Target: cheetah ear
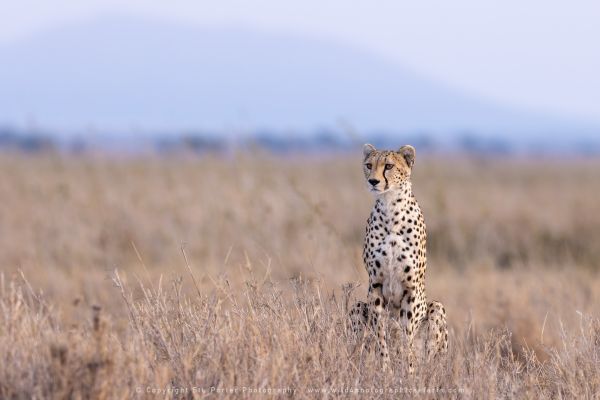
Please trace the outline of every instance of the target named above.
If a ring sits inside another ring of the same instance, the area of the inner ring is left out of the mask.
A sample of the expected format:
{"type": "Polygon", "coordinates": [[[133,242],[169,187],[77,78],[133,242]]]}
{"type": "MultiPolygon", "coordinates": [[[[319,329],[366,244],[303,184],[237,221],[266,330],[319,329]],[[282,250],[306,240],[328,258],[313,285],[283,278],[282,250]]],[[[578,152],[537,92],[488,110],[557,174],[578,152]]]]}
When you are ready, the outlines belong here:
{"type": "Polygon", "coordinates": [[[369,144],[365,144],[363,147],[363,154],[365,158],[369,156],[372,152],[376,151],[376,149],[373,145],[369,144]]]}
{"type": "Polygon", "coordinates": [[[404,157],[405,160],[409,168],[412,168],[414,164],[416,155],[416,151],[414,147],[410,145],[405,145],[400,148],[397,152],[404,157]]]}

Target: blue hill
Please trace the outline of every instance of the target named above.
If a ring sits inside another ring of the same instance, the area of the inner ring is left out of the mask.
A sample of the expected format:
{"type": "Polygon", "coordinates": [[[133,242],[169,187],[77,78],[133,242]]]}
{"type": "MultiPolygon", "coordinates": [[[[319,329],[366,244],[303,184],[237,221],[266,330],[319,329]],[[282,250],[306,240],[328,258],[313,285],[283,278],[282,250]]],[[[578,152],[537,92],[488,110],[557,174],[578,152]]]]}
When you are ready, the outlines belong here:
{"type": "Polygon", "coordinates": [[[473,97],[431,81],[373,54],[343,45],[306,38],[235,29],[206,29],[154,21],[124,18],[107,18],[41,33],[0,48],[0,124],[15,124],[31,115],[46,128],[76,131],[90,125],[101,131],[161,130],[196,129],[226,131],[238,131],[262,129],[299,132],[334,126],[342,119],[362,131],[427,132],[434,135],[470,132],[513,137],[595,131],[595,127],[561,118],[516,110],[473,97]]]}

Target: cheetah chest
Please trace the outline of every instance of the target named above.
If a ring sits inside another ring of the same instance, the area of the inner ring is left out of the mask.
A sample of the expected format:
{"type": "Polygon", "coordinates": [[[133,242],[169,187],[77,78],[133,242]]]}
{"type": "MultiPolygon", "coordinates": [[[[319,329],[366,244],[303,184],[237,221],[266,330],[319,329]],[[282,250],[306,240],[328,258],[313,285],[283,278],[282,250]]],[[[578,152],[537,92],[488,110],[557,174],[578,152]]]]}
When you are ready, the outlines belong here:
{"type": "Polygon", "coordinates": [[[384,298],[389,302],[399,306],[408,289],[414,288],[422,274],[421,270],[425,268],[424,255],[424,228],[419,209],[408,210],[398,207],[385,210],[377,203],[368,223],[364,252],[365,263],[369,274],[371,285],[381,285],[384,298]]]}

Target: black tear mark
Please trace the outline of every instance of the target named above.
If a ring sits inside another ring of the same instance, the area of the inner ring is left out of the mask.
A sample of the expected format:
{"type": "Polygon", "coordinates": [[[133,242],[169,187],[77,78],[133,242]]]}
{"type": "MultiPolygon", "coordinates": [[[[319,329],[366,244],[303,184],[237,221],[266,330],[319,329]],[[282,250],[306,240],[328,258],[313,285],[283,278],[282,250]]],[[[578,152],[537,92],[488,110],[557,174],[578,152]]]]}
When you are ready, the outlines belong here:
{"type": "Polygon", "coordinates": [[[388,180],[386,176],[386,170],[385,165],[387,162],[387,160],[384,160],[384,164],[383,175],[385,181],[385,185],[384,190],[387,190],[389,186],[388,184],[388,180]]]}

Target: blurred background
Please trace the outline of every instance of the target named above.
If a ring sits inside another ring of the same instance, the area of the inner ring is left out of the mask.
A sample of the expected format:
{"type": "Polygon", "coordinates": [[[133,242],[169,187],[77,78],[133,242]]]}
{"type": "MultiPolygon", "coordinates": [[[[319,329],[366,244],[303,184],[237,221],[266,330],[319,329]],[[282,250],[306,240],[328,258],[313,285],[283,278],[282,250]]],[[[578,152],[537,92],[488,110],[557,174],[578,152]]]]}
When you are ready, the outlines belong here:
{"type": "Polygon", "coordinates": [[[450,352],[446,362],[418,371],[423,387],[454,386],[467,388],[466,398],[534,398],[595,397],[600,391],[600,41],[600,2],[591,0],[418,1],[132,0],[21,0],[0,2],[0,398],[122,397],[136,385],[175,386],[265,385],[341,387],[392,382],[379,371],[377,352],[350,352],[345,343],[346,306],[366,297],[368,277],[361,260],[365,224],[373,203],[362,172],[362,144],[391,149],[410,143],[418,151],[411,182],[427,223],[427,296],[443,303],[448,313],[450,352]]]}
{"type": "Polygon", "coordinates": [[[423,151],[466,151],[471,152],[570,155],[595,154],[600,151],[600,51],[596,38],[600,37],[600,6],[594,1],[579,1],[573,4],[551,1],[484,3],[462,0],[452,2],[340,1],[319,2],[235,1],[121,1],[47,2],[27,0],[0,4],[0,146],[32,150],[52,147],[66,152],[93,148],[124,151],[171,151],[182,147],[197,151],[237,148],[256,144],[273,151],[348,150],[363,140],[394,146],[410,141],[423,151]]]}
{"type": "Polygon", "coordinates": [[[364,297],[367,278],[360,258],[365,224],[373,199],[365,188],[361,168],[361,147],[364,142],[391,149],[410,143],[418,149],[412,184],[425,214],[428,230],[428,293],[446,304],[451,325],[460,333],[473,326],[510,328],[517,348],[523,343],[540,347],[540,331],[546,323],[546,344],[560,341],[559,322],[578,321],[579,313],[596,313],[600,302],[600,202],[600,46],[600,6],[597,2],[510,1],[347,2],[207,1],[25,1],[0,3],[0,272],[12,275],[22,270],[34,287],[43,289],[73,322],[87,317],[90,305],[97,304],[122,317],[122,300],[116,295],[109,276],[116,267],[125,279],[156,282],[159,277],[187,276],[183,247],[202,290],[213,291],[221,276],[234,288],[241,288],[250,276],[287,285],[290,279],[305,279],[335,291],[348,284],[363,285],[352,295],[364,297]]]}

